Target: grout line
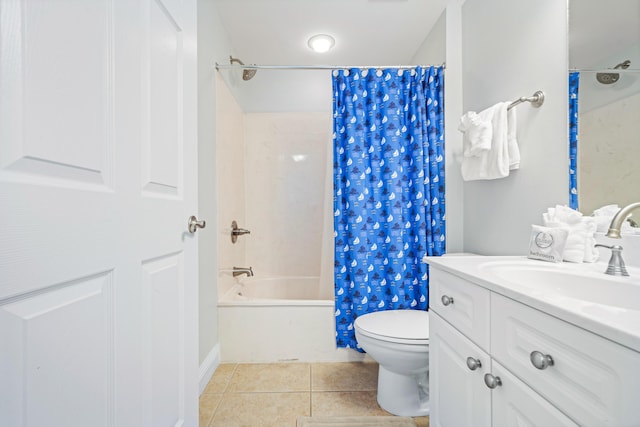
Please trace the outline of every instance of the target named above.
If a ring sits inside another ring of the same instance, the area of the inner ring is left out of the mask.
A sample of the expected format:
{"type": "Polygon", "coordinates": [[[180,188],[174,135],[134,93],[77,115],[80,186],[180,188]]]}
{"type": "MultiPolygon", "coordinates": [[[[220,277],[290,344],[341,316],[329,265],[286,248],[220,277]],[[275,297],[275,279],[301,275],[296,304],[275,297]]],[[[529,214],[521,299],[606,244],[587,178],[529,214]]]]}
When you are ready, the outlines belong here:
{"type": "Polygon", "coordinates": [[[309,416],[313,416],[312,410],[313,406],[313,365],[311,362],[309,365],[309,416]]]}

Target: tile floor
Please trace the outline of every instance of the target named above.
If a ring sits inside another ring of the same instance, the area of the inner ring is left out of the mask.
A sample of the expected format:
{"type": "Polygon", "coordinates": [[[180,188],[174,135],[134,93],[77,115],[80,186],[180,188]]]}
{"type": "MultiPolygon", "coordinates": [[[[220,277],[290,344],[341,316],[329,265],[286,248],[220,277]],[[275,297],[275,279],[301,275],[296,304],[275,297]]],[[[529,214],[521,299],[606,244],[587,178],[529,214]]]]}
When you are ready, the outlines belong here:
{"type": "MultiPolygon", "coordinates": [[[[286,426],[295,427],[297,416],[389,416],[390,414],[379,407],[376,400],[377,378],[378,365],[373,362],[347,362],[343,363],[279,363],[257,364],[223,364],[219,366],[200,398],[200,427],[221,426],[227,427],[240,426],[286,426]]],[[[429,426],[429,417],[416,417],[416,424],[421,427],[429,426]]]]}

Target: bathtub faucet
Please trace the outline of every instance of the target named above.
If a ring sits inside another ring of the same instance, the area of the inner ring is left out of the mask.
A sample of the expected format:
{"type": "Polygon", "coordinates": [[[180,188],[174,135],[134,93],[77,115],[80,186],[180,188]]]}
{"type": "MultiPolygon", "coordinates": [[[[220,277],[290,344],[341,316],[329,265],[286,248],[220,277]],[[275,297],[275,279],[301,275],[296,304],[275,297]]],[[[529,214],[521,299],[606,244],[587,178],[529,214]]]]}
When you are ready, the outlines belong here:
{"type": "Polygon", "coordinates": [[[254,276],[254,274],[252,270],[252,267],[246,268],[237,267],[233,267],[233,271],[232,273],[233,277],[236,277],[245,274],[249,277],[254,276]]]}

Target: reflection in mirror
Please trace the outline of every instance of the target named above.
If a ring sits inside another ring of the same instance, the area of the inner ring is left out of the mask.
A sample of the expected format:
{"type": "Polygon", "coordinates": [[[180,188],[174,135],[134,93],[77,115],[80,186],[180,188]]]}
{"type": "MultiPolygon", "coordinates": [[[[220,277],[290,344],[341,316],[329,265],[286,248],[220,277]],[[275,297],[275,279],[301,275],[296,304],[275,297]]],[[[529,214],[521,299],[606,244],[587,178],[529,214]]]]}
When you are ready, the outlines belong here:
{"type": "Polygon", "coordinates": [[[640,66],[640,0],[620,0],[605,4],[599,0],[570,0],[569,23],[570,70],[579,72],[577,131],[577,206],[580,211],[588,215],[598,208],[610,204],[624,205],[640,200],[640,66]]]}

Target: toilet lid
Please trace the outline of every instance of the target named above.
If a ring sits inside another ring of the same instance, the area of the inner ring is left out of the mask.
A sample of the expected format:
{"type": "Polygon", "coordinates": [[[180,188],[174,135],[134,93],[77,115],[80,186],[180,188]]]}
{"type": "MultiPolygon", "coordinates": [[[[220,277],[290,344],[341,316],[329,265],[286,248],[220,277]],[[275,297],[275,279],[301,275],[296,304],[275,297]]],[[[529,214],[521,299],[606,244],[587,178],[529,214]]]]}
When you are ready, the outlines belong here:
{"type": "Polygon", "coordinates": [[[429,337],[429,321],[428,312],[419,310],[403,309],[405,310],[391,310],[369,313],[358,317],[355,322],[355,327],[366,335],[379,337],[388,341],[405,340],[416,341],[416,345],[419,341],[428,341],[429,337]]]}

